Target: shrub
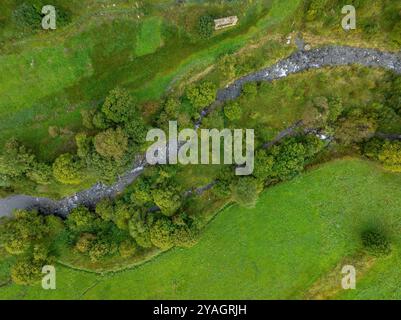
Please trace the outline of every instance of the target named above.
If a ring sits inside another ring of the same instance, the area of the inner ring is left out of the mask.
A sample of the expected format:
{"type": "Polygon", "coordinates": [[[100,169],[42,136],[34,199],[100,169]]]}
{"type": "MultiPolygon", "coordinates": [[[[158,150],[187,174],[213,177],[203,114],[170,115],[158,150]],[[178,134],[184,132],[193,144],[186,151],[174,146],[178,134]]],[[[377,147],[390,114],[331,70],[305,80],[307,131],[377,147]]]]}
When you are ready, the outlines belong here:
{"type": "Polygon", "coordinates": [[[199,110],[208,106],[212,103],[213,103],[216,98],[217,91],[215,86],[213,83],[209,82],[205,82],[199,85],[191,85],[187,90],[186,95],[189,100],[194,107],[199,110]]]}
{"type": "Polygon", "coordinates": [[[191,228],[185,225],[183,226],[177,226],[173,232],[174,242],[175,245],[181,247],[187,247],[185,248],[191,247],[197,243],[197,237],[198,233],[196,229],[193,227],[191,228]]]}
{"type": "Polygon", "coordinates": [[[386,169],[393,172],[401,172],[401,142],[397,141],[391,142],[387,141],[383,146],[381,151],[379,152],[378,157],[378,158],[382,163],[385,169],[386,169]]]}
{"type": "Polygon", "coordinates": [[[102,156],[107,158],[111,158],[120,159],[128,149],[128,139],[124,132],[119,128],[115,129],[109,129],[96,135],[94,139],[94,145],[97,152],[102,156]]]}
{"type": "Polygon", "coordinates": [[[97,226],[97,217],[85,207],[83,205],[72,210],[70,214],[68,216],[66,222],[69,229],[75,232],[85,232],[94,230],[97,226]]]}
{"type": "Polygon", "coordinates": [[[67,153],[59,156],[53,164],[53,174],[56,179],[62,183],[67,184],[77,184],[81,183],[83,174],[83,167],[82,163],[71,154],[67,153]]]}
{"type": "Polygon", "coordinates": [[[199,34],[202,38],[206,39],[210,38],[213,34],[214,28],[214,20],[212,16],[208,15],[204,15],[199,18],[198,26],[198,30],[199,34]]]}
{"type": "Polygon", "coordinates": [[[150,236],[150,228],[153,223],[153,215],[140,212],[134,212],[132,217],[129,223],[129,232],[131,236],[138,244],[140,246],[144,248],[148,248],[152,247],[152,244],[150,236]]]}
{"type": "Polygon", "coordinates": [[[24,29],[41,29],[41,24],[42,18],[41,11],[35,5],[25,2],[24,2],[15,9],[13,13],[13,18],[17,26],[24,29]]]}
{"type": "Polygon", "coordinates": [[[168,249],[174,245],[174,225],[170,219],[166,217],[161,217],[154,223],[150,229],[150,235],[152,244],[157,247],[163,249],[168,249]]]}
{"type": "Polygon", "coordinates": [[[43,163],[35,162],[32,165],[31,170],[26,173],[26,176],[31,180],[37,183],[37,184],[41,184],[44,185],[49,184],[52,179],[53,174],[52,173],[52,168],[48,165],[43,163]]]}
{"type": "Polygon", "coordinates": [[[257,82],[251,82],[243,85],[242,90],[242,96],[248,99],[253,99],[257,96],[258,92],[257,82]]]}
{"type": "Polygon", "coordinates": [[[123,123],[127,121],[130,114],[135,108],[132,98],[126,90],[120,88],[116,88],[110,92],[105,101],[102,107],[102,111],[106,117],[108,119],[116,123],[123,123]]]}
{"type": "Polygon", "coordinates": [[[88,253],[90,250],[93,243],[96,238],[96,236],[92,234],[88,233],[84,233],[80,235],[78,240],[75,245],[75,248],[78,252],[83,253],[88,253]]]}
{"type": "Polygon", "coordinates": [[[112,253],[112,250],[110,244],[104,241],[99,240],[95,240],[97,241],[94,241],[89,251],[89,256],[92,262],[96,262],[102,259],[112,253]]]}
{"type": "Polygon", "coordinates": [[[5,144],[3,153],[0,156],[0,173],[12,177],[17,177],[24,174],[29,171],[35,161],[35,158],[31,151],[14,139],[11,139],[5,144]]]}
{"type": "Polygon", "coordinates": [[[375,229],[370,230],[363,231],[361,235],[362,244],[365,250],[369,253],[376,256],[387,255],[391,252],[391,245],[385,234],[379,230],[375,229]]]}
{"type": "Polygon", "coordinates": [[[242,109],[237,101],[231,101],[227,103],[226,104],[224,108],[224,113],[228,119],[232,121],[240,119],[242,114],[242,109]]]}
{"type": "Polygon", "coordinates": [[[128,239],[120,243],[119,248],[119,253],[121,257],[127,258],[133,256],[138,251],[138,247],[135,242],[134,240],[128,239]]]}
{"type": "Polygon", "coordinates": [[[255,178],[249,177],[241,177],[234,181],[231,187],[232,189],[232,194],[233,200],[237,202],[241,206],[250,208],[254,207],[258,198],[258,195],[260,191],[260,187],[258,182],[255,178]]]}
{"type": "Polygon", "coordinates": [[[178,209],[181,205],[181,200],[180,191],[175,187],[171,185],[163,185],[165,186],[160,186],[156,189],[152,190],[152,195],[154,203],[158,206],[164,215],[168,216],[172,216],[178,209]]]}

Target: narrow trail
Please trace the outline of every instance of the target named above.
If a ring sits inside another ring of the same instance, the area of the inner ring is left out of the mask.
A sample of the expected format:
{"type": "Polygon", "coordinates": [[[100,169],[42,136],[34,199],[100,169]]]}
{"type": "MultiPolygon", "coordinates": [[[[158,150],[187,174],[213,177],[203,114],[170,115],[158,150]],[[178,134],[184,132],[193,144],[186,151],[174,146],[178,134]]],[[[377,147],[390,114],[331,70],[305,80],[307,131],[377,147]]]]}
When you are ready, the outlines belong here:
{"type": "MultiPolygon", "coordinates": [[[[287,77],[288,75],[302,72],[311,69],[315,69],[333,66],[342,66],[356,64],[368,67],[381,68],[392,71],[397,74],[401,74],[401,54],[384,52],[373,49],[368,49],[343,46],[328,46],[326,47],[318,48],[308,51],[299,51],[269,67],[240,78],[225,88],[218,91],[217,98],[215,102],[206,110],[202,112],[201,119],[196,125],[197,128],[201,123],[202,118],[206,116],[215,108],[226,101],[235,99],[241,94],[241,90],[243,85],[250,82],[261,81],[271,81],[287,77]]],[[[84,205],[90,207],[94,207],[102,198],[111,198],[115,197],[134,181],[143,171],[146,164],[146,159],[142,156],[137,158],[133,163],[132,168],[123,175],[118,178],[117,182],[109,186],[99,183],[86,190],[81,191],[71,196],[58,201],[47,198],[41,198],[22,195],[17,195],[5,198],[0,200],[0,217],[8,215],[15,209],[36,209],[41,212],[47,214],[56,214],[62,216],[66,216],[74,208],[80,205],[84,205]]]]}

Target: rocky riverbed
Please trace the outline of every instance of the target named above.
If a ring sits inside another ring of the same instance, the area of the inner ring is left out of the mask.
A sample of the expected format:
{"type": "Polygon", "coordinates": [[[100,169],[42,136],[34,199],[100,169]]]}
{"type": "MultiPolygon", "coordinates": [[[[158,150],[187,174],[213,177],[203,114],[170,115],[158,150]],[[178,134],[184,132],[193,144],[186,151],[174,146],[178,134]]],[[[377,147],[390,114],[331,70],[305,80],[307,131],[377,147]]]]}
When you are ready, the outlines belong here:
{"type": "MultiPolygon", "coordinates": [[[[257,81],[271,81],[286,77],[291,74],[297,73],[308,70],[332,66],[339,66],[355,64],[371,67],[383,68],[401,75],[401,54],[383,52],[373,49],[367,49],[344,46],[329,46],[308,51],[299,51],[269,67],[240,78],[224,89],[219,90],[216,101],[209,110],[202,111],[202,118],[208,114],[213,108],[228,100],[232,100],[236,98],[240,95],[242,87],[245,83],[257,81]]],[[[58,201],[46,198],[42,198],[19,195],[9,197],[4,199],[0,199],[0,216],[8,215],[15,209],[36,209],[44,213],[50,213],[65,216],[74,208],[80,205],[84,205],[89,207],[93,207],[102,199],[108,197],[112,198],[116,196],[120,193],[136,179],[143,172],[146,161],[143,156],[134,161],[131,169],[118,179],[115,184],[108,186],[101,183],[96,184],[90,188],[82,191],[58,201]]],[[[201,124],[197,122],[197,127],[201,124]]]]}

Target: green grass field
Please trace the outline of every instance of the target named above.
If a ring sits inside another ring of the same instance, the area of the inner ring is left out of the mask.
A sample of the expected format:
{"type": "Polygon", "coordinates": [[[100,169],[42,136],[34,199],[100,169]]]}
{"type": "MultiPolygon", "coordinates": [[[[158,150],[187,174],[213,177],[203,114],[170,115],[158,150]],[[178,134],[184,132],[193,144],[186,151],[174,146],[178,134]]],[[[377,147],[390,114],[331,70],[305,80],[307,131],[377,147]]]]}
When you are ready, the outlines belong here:
{"type": "MultiPolygon", "coordinates": [[[[401,258],[399,230],[401,226],[400,212],[401,202],[401,175],[385,173],[373,163],[352,159],[344,159],[325,164],[287,183],[276,186],[263,193],[255,209],[243,209],[233,206],[224,210],[210,223],[198,244],[190,249],[174,249],[134,269],[112,274],[98,275],[57,266],[57,291],[46,291],[36,287],[22,287],[9,284],[0,289],[0,298],[49,299],[110,299],[114,298],[129,299],[268,299],[303,298],[316,281],[330,272],[347,257],[353,257],[360,249],[359,233],[365,228],[373,224],[382,226],[390,236],[393,246],[393,252],[389,257],[377,259],[372,267],[357,276],[357,290],[347,292],[336,290],[331,298],[400,298],[398,263],[401,258]]],[[[341,283],[333,283],[334,287],[339,287],[341,283]]]]}
{"type": "MultiPolygon", "coordinates": [[[[200,4],[191,4],[180,9],[165,7],[152,7],[148,15],[143,18],[137,18],[137,12],[131,8],[103,8],[91,2],[91,10],[96,13],[101,9],[102,15],[90,16],[90,10],[74,21],[70,26],[52,33],[41,33],[27,37],[26,39],[7,42],[0,57],[0,109],[2,134],[0,138],[0,146],[10,137],[15,136],[34,149],[41,159],[51,160],[60,153],[71,150],[72,134],[62,134],[55,138],[48,135],[49,127],[54,126],[72,133],[79,131],[81,124],[80,110],[94,107],[100,103],[111,89],[118,85],[128,88],[139,101],[158,99],[163,95],[173,80],[197,67],[204,67],[214,63],[215,59],[224,53],[231,52],[245,45],[250,38],[273,24],[266,10],[270,2],[265,5],[251,6],[249,11],[240,6],[238,11],[243,17],[238,27],[219,34],[207,41],[191,41],[191,25],[204,9],[200,4]],[[183,18],[189,20],[190,26],[180,24],[183,18]],[[175,17],[176,21],[171,21],[171,16],[175,17]]],[[[234,10],[227,7],[211,6],[211,10],[222,13],[226,10],[234,10]]],[[[281,14],[277,22],[293,12],[289,11],[285,15],[281,14]]],[[[112,1],[106,1],[105,5],[111,5],[112,1]]]]}

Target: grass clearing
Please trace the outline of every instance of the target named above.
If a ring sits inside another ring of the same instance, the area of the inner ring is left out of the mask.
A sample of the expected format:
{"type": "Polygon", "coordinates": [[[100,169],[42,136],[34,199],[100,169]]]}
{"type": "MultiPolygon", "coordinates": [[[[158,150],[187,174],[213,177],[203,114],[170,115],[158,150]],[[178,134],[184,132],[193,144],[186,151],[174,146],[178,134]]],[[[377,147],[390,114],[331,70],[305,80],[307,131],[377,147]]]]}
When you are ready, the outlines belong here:
{"type": "Polygon", "coordinates": [[[222,211],[210,224],[197,245],[190,249],[174,249],[134,269],[102,276],[69,269],[61,266],[57,267],[59,283],[57,290],[52,292],[33,287],[5,286],[0,293],[0,298],[14,298],[22,296],[27,299],[64,299],[77,297],[85,291],[84,299],[193,299],[198,298],[219,299],[271,299],[300,298],[323,276],[329,273],[346,257],[357,253],[360,248],[359,236],[362,229],[369,225],[378,223],[384,226],[390,235],[394,250],[391,256],[378,260],[360,281],[362,290],[347,291],[348,296],[359,295],[368,298],[400,297],[401,293],[397,286],[399,274],[395,265],[400,259],[399,245],[401,240],[398,234],[401,223],[399,209],[401,205],[401,176],[385,172],[373,163],[355,159],[343,159],[326,164],[287,183],[278,185],[264,192],[255,209],[243,209],[235,205],[222,211]],[[385,276],[390,277],[385,286],[378,280],[385,276]],[[91,284],[91,289],[86,291],[91,284]]]}

